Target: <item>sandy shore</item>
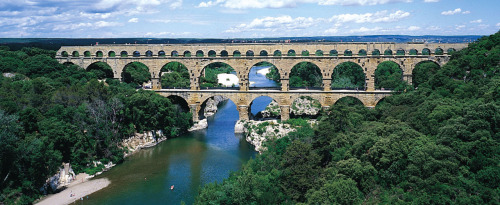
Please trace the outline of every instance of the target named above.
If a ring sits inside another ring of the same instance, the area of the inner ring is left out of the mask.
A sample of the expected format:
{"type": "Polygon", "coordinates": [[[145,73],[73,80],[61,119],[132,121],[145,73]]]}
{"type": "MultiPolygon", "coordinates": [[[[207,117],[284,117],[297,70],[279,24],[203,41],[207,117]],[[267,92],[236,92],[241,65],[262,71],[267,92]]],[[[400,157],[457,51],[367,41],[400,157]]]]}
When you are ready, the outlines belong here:
{"type": "Polygon", "coordinates": [[[66,189],[56,194],[47,197],[41,201],[35,204],[40,205],[46,205],[65,204],[69,204],[81,198],[85,201],[85,197],[90,194],[108,186],[111,182],[105,178],[103,179],[99,179],[87,181],[83,180],[83,182],[80,180],[75,180],[75,183],[70,184],[66,189]]]}

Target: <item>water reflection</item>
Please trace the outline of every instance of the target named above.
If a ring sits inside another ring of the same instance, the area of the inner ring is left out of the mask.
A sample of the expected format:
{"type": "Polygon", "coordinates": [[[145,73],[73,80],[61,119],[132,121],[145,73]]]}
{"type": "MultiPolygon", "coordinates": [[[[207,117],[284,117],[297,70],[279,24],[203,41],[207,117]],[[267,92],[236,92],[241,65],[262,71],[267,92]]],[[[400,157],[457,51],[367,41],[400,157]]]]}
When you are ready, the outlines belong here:
{"type": "Polygon", "coordinates": [[[221,105],[217,114],[208,118],[208,129],[193,132],[180,137],[168,140],[155,147],[141,151],[127,158],[125,162],[98,177],[108,177],[112,183],[106,188],[89,196],[89,200],[84,200],[84,203],[97,204],[178,204],[182,201],[192,204],[200,186],[215,181],[219,182],[228,177],[230,172],[239,170],[242,165],[256,154],[251,145],[245,141],[243,135],[234,135],[234,126],[239,117],[234,102],[229,101],[221,105]],[[170,190],[171,185],[175,186],[174,190],[170,190]]]}

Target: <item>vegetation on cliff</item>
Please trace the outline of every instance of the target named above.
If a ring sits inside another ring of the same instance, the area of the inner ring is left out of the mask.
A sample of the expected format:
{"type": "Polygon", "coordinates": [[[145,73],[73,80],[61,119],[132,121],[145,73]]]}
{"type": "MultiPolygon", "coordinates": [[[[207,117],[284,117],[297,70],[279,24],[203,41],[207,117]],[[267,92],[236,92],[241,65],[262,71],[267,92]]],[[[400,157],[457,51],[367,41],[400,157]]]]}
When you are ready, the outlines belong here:
{"type": "Polygon", "coordinates": [[[161,129],[167,137],[175,136],[184,131],[191,125],[191,114],[182,112],[167,98],[162,97],[151,91],[140,90],[136,91],[134,87],[143,82],[143,75],[136,76],[134,72],[141,73],[141,67],[134,66],[130,69],[129,84],[123,83],[113,79],[107,79],[105,83],[96,79],[109,76],[98,64],[88,72],[77,66],[70,64],[59,64],[53,57],[56,52],[33,48],[27,48],[17,51],[9,51],[7,47],[0,49],[0,71],[5,74],[0,77],[0,202],[8,204],[25,204],[30,203],[41,195],[40,189],[48,177],[54,174],[62,162],[70,162],[76,173],[92,169],[93,161],[107,162],[112,161],[116,163],[122,160],[124,151],[118,146],[122,139],[130,137],[133,133],[161,129]]]}
{"type": "MultiPolygon", "coordinates": [[[[427,70],[432,73],[420,74],[418,81],[418,89],[412,90],[413,86],[390,84],[386,87],[403,86],[407,91],[386,98],[374,109],[368,109],[361,105],[347,105],[341,102],[334,105],[321,120],[316,128],[300,130],[280,139],[267,141],[267,150],[243,166],[242,170],[234,173],[221,183],[211,183],[201,189],[195,204],[362,204],[498,204],[500,200],[500,74],[500,32],[470,44],[468,48],[454,53],[448,63],[441,68],[427,70]]],[[[388,71],[389,80],[398,74],[388,71]]]]}

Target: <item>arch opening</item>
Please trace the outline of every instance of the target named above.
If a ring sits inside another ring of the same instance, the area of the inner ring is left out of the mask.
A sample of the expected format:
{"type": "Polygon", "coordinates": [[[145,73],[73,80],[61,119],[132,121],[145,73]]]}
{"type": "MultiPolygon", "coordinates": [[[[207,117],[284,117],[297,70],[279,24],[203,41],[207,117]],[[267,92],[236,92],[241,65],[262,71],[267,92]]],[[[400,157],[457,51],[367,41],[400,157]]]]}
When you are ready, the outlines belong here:
{"type": "Polygon", "coordinates": [[[319,117],[322,108],[321,103],[317,100],[309,96],[300,96],[292,102],[292,104],[290,108],[290,118],[304,118],[315,119],[319,117]]]}
{"type": "Polygon", "coordinates": [[[169,62],[162,67],[160,71],[160,78],[161,88],[164,89],[189,89],[190,87],[190,79],[189,72],[186,66],[181,63],[177,62],[169,62]]]}
{"type": "Polygon", "coordinates": [[[375,56],[380,56],[380,50],[376,49],[375,48],[372,52],[372,55],[375,56]]]}
{"type": "Polygon", "coordinates": [[[250,119],[253,120],[259,120],[280,119],[281,117],[281,110],[279,105],[276,100],[268,96],[260,96],[256,98],[251,101],[248,112],[249,110],[250,119]]]}
{"type": "Polygon", "coordinates": [[[219,62],[211,63],[203,68],[199,79],[200,81],[200,85],[201,89],[217,88],[238,89],[239,85],[239,79],[236,74],[235,70],[229,65],[225,63],[219,62]]]}
{"type": "Polygon", "coordinates": [[[151,79],[151,75],[149,71],[149,69],[145,64],[138,62],[131,62],[125,66],[121,74],[121,77],[123,82],[136,85],[136,87],[142,86],[151,79]]]}
{"type": "Polygon", "coordinates": [[[331,50],[329,53],[330,56],[338,56],[338,51],[336,50],[331,50]]]}
{"type": "Polygon", "coordinates": [[[115,57],[116,55],[117,54],[113,51],[109,51],[108,54],[109,57],[115,57]]]}
{"type": "Polygon", "coordinates": [[[101,51],[97,51],[96,53],[96,57],[100,57],[99,58],[103,57],[103,52],[101,51]]]}
{"type": "Polygon", "coordinates": [[[84,57],[91,57],[91,55],[90,51],[85,51],[84,53],[84,57]]]}
{"type": "Polygon", "coordinates": [[[221,51],[221,55],[220,53],[221,57],[228,57],[228,52],[225,50],[221,51]]]}
{"type": "Polygon", "coordinates": [[[262,52],[261,50],[259,55],[262,56],[268,56],[268,52],[266,50],[262,50],[262,52]]]}
{"type": "Polygon", "coordinates": [[[246,56],[251,57],[255,56],[254,55],[254,52],[252,50],[248,50],[246,53],[246,56]]]}
{"type": "Polygon", "coordinates": [[[365,90],[366,81],[365,83],[366,76],[361,66],[353,62],[345,62],[336,66],[332,74],[332,78],[331,89],[338,89],[359,90],[365,90]]]}
{"type": "Polygon", "coordinates": [[[204,52],[202,50],[198,50],[196,53],[196,57],[204,57],[204,52]]]}
{"type": "Polygon", "coordinates": [[[384,51],[384,55],[393,55],[393,51],[390,49],[388,49],[384,51]]]}
{"type": "Polygon", "coordinates": [[[236,106],[234,102],[230,99],[222,96],[220,95],[216,95],[208,98],[200,105],[200,108],[198,112],[198,119],[201,120],[212,116],[216,114],[217,112],[221,107],[228,106],[227,108],[236,110],[236,106]]]}
{"type": "Polygon", "coordinates": [[[317,50],[315,53],[316,56],[323,56],[324,54],[322,50],[317,50]]]}
{"type": "Polygon", "coordinates": [[[396,51],[396,55],[399,56],[404,56],[405,54],[405,50],[401,49],[399,49],[396,51]]]}
{"type": "Polygon", "coordinates": [[[158,57],[165,57],[166,55],[165,51],[161,50],[158,52],[158,57]]]}
{"type": "Polygon", "coordinates": [[[308,62],[300,62],[293,67],[290,73],[289,82],[290,89],[322,89],[322,76],[320,68],[316,65],[312,63],[308,62]]]}
{"type": "Polygon", "coordinates": [[[171,52],[171,57],[178,57],[179,55],[178,51],[175,51],[175,50],[171,52]]]}
{"type": "Polygon", "coordinates": [[[121,57],[128,57],[128,52],[126,51],[122,51],[120,54],[121,57]]]}
{"type": "Polygon", "coordinates": [[[307,50],[303,50],[301,54],[301,56],[309,56],[309,51],[307,50]]]}
{"type": "Polygon", "coordinates": [[[184,57],[191,57],[191,52],[189,51],[185,51],[183,54],[184,57]]]}
{"type": "Polygon", "coordinates": [[[440,67],[436,62],[430,61],[423,61],[416,64],[415,67],[412,72],[412,82],[414,87],[416,88],[423,83],[427,82],[429,80],[430,76],[436,73],[440,68],[440,67]]]}
{"type": "Polygon", "coordinates": [[[68,57],[69,55],[67,51],[62,51],[61,54],[62,57],[68,57]]]}
{"type": "Polygon", "coordinates": [[[385,61],[381,63],[380,63],[375,71],[375,88],[378,89],[394,89],[403,84],[404,84],[402,77],[403,77],[403,72],[399,65],[396,63],[392,61],[385,61]]]}
{"type": "Polygon", "coordinates": [[[352,51],[348,49],[344,51],[344,56],[352,56],[352,51]]]}
{"type": "Polygon", "coordinates": [[[190,109],[187,101],[183,98],[179,96],[175,95],[171,95],[167,97],[171,102],[172,104],[176,105],[177,109],[183,112],[184,113],[190,112],[190,109]]]}
{"type": "Polygon", "coordinates": [[[233,52],[233,57],[241,57],[241,52],[237,50],[233,52]]]}
{"type": "Polygon", "coordinates": [[[296,56],[295,50],[291,49],[287,52],[287,56],[296,56]]]}
{"type": "Polygon", "coordinates": [[[346,96],[337,100],[334,104],[334,106],[344,105],[345,106],[364,106],[363,102],[359,99],[355,97],[350,96],[346,96]]]}
{"type": "Polygon", "coordinates": [[[208,53],[208,57],[216,57],[216,52],[214,50],[210,50],[208,53]]]}
{"type": "Polygon", "coordinates": [[[359,49],[358,56],[367,56],[367,51],[363,49],[361,49],[360,51],[359,49]]]}
{"type": "Polygon", "coordinates": [[[378,109],[389,104],[388,99],[387,101],[385,97],[381,99],[376,103],[375,108],[378,109]]]}
{"type": "Polygon", "coordinates": [[[412,49],[409,51],[409,55],[418,55],[418,50],[414,49],[412,49]]]}
{"type": "Polygon", "coordinates": [[[279,72],[275,65],[265,61],[256,64],[252,66],[248,74],[249,82],[249,89],[252,90],[268,89],[277,90],[281,89],[280,77],[279,72]]]}
{"type": "Polygon", "coordinates": [[[280,50],[276,50],[275,52],[274,50],[273,56],[277,57],[282,56],[282,52],[280,50]]]}
{"type": "Polygon", "coordinates": [[[436,48],[435,51],[435,55],[443,55],[444,53],[443,49],[439,48],[436,48]]]}
{"type": "Polygon", "coordinates": [[[133,57],[140,57],[141,55],[139,51],[134,51],[133,53],[133,57]]]}
{"type": "Polygon", "coordinates": [[[430,55],[431,53],[430,49],[426,48],[425,47],[422,51],[422,55],[430,55]]]}
{"type": "Polygon", "coordinates": [[[95,62],[91,64],[90,64],[86,69],[87,72],[91,72],[92,73],[99,79],[113,78],[114,76],[112,68],[106,63],[104,62],[95,62]]]}
{"type": "Polygon", "coordinates": [[[79,52],[77,51],[73,51],[72,53],[72,57],[79,57],[79,52]]]}
{"type": "Polygon", "coordinates": [[[449,55],[455,52],[456,50],[454,48],[450,48],[446,50],[448,51],[447,52],[449,55]]]}
{"type": "Polygon", "coordinates": [[[152,57],[153,56],[153,52],[151,50],[147,50],[149,51],[146,51],[145,55],[146,53],[146,57],[152,57]]]}

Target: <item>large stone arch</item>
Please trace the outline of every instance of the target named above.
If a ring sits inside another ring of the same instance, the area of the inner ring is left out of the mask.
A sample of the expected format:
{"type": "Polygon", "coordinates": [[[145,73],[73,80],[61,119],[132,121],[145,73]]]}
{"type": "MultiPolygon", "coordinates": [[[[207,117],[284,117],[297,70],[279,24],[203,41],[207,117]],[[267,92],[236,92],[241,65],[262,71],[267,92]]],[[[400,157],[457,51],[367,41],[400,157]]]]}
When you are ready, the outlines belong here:
{"type": "Polygon", "coordinates": [[[238,68],[232,65],[234,64],[230,61],[228,61],[216,59],[216,60],[209,61],[205,61],[207,62],[200,65],[200,69],[198,75],[196,79],[198,83],[198,85],[201,85],[202,83],[202,78],[205,73],[207,67],[212,64],[216,63],[220,63],[225,64],[229,66],[235,71],[239,81],[238,83],[241,84],[241,79],[239,76],[239,69],[236,69],[238,68]]]}
{"type": "MultiPolygon", "coordinates": [[[[367,72],[363,68],[363,64],[360,65],[360,64],[352,60],[345,60],[347,61],[338,62],[338,63],[334,65],[333,69],[331,72],[331,76],[327,76],[330,78],[331,78],[331,86],[334,90],[334,81],[337,80],[335,75],[340,74],[342,74],[346,71],[341,71],[336,69],[341,69],[341,65],[344,65],[349,66],[349,64],[356,66],[353,68],[358,70],[354,72],[359,72],[363,73],[363,76],[361,80],[360,78],[362,77],[353,78],[355,79],[350,78],[350,80],[358,81],[362,80],[363,84],[362,87],[351,88],[351,89],[355,89],[358,88],[359,90],[363,90],[367,88],[367,72]],[[339,73],[336,72],[338,71],[339,73]]],[[[341,88],[339,87],[335,87],[336,88],[341,88]]]]}
{"type": "Polygon", "coordinates": [[[192,72],[182,61],[178,60],[173,60],[171,61],[167,61],[159,67],[158,73],[158,77],[159,79],[156,86],[158,87],[158,86],[162,88],[163,89],[169,88],[171,89],[172,87],[176,88],[180,88],[191,87],[191,78],[192,72]],[[178,63],[180,64],[178,68],[172,68],[181,74],[180,78],[187,78],[187,85],[182,85],[184,81],[181,79],[177,78],[179,82],[174,84],[176,84],[179,86],[173,86],[170,84],[166,84],[168,83],[163,84],[163,80],[162,76],[165,72],[169,72],[166,70],[166,66],[173,63],[178,63]],[[181,67],[184,67],[187,72],[187,76],[183,76],[183,70],[185,70],[181,67]]]}
{"type": "MultiPolygon", "coordinates": [[[[124,78],[124,74],[128,66],[134,63],[139,63],[145,66],[146,67],[149,74],[149,81],[153,78],[152,71],[153,70],[149,65],[144,62],[134,60],[134,61],[127,62],[122,68],[121,71],[119,75],[122,80],[129,80],[127,79],[122,79],[124,78]]],[[[128,77],[126,76],[125,76],[126,78],[128,77]]],[[[148,82],[147,80],[146,82],[148,82]]]]}
{"type": "MultiPolygon", "coordinates": [[[[384,60],[378,63],[376,68],[374,71],[374,78],[375,88],[379,87],[383,88],[385,87],[381,87],[384,86],[379,84],[383,82],[383,80],[383,76],[377,76],[377,71],[382,68],[382,64],[390,64],[397,65],[399,69],[400,72],[401,70],[401,79],[399,80],[403,81],[404,80],[403,78],[405,74],[405,67],[403,63],[399,64],[397,60],[398,59],[390,58],[384,58],[384,60]],[[382,79],[380,79],[381,77],[382,77],[382,79]]],[[[391,74],[393,74],[399,71],[397,70],[391,74]]],[[[393,88],[389,88],[390,89],[395,89],[393,88]]],[[[389,89],[387,88],[385,88],[385,89],[389,89]]]]}
{"type": "Polygon", "coordinates": [[[360,102],[361,102],[361,104],[367,107],[373,107],[374,105],[374,103],[373,102],[369,102],[369,100],[365,100],[367,99],[361,97],[354,94],[341,94],[338,98],[334,100],[332,105],[330,106],[336,106],[338,102],[342,99],[348,98],[352,98],[360,102]]]}
{"type": "MultiPolygon", "coordinates": [[[[280,114],[276,117],[280,119],[283,115],[283,110],[281,109],[283,104],[284,103],[279,101],[281,100],[277,96],[266,94],[255,94],[250,97],[249,103],[247,108],[249,117],[250,116],[252,116],[252,106],[255,101],[256,100],[262,97],[267,97],[271,99],[271,104],[274,100],[278,105],[280,114]]],[[[289,116],[289,109],[288,111],[284,111],[287,112],[285,116],[289,116]]],[[[267,104],[266,107],[268,106],[267,104]]],[[[265,110],[265,107],[264,108],[265,110]]]]}
{"type": "MultiPolygon", "coordinates": [[[[237,99],[234,99],[234,95],[226,95],[223,93],[221,93],[219,94],[203,95],[199,102],[201,102],[197,105],[196,109],[197,115],[199,120],[203,119],[203,117],[206,117],[203,109],[206,107],[206,104],[210,98],[213,98],[217,96],[225,97],[229,100],[233,102],[236,106],[237,104],[237,99]]],[[[236,108],[234,108],[238,110],[239,113],[239,111],[237,107],[237,105],[236,108]]]]}
{"type": "Polygon", "coordinates": [[[102,61],[95,61],[91,63],[87,66],[86,67],[85,69],[88,73],[89,71],[94,69],[93,65],[97,66],[97,64],[102,63],[108,66],[110,70],[109,71],[103,70],[104,73],[106,77],[104,78],[113,78],[114,76],[114,71],[112,67],[106,62],[102,61]]]}
{"type": "Polygon", "coordinates": [[[278,73],[280,76],[280,81],[282,77],[283,79],[282,74],[280,68],[269,60],[254,60],[249,62],[249,67],[244,72],[245,78],[249,80],[250,82],[250,72],[251,72],[253,67],[260,63],[264,63],[262,62],[268,63],[275,67],[278,71],[278,73]]]}
{"type": "MultiPolygon", "coordinates": [[[[421,81],[417,78],[426,78],[429,76],[426,76],[422,73],[417,73],[420,65],[424,63],[432,63],[436,65],[437,66],[437,70],[441,69],[441,65],[438,63],[432,60],[428,60],[430,59],[426,60],[423,60],[416,63],[411,71],[411,78],[412,80],[411,85],[412,83],[414,87],[417,87],[419,83],[419,82],[416,81],[421,81]],[[418,74],[419,76],[417,77],[416,75],[418,74]]],[[[430,71],[422,71],[425,72],[428,74],[428,72],[432,72],[432,70],[428,70],[430,71]]]]}
{"type": "Polygon", "coordinates": [[[163,97],[170,99],[173,104],[180,104],[183,110],[189,112],[190,110],[190,108],[188,100],[184,97],[179,95],[171,94],[163,97]]]}
{"type": "MultiPolygon", "coordinates": [[[[319,72],[319,76],[321,77],[321,85],[318,86],[321,87],[322,87],[322,81],[324,78],[323,74],[325,71],[326,70],[321,68],[323,67],[324,68],[321,63],[320,61],[315,61],[311,59],[301,59],[293,62],[291,67],[286,70],[285,69],[285,74],[289,74],[284,77],[290,79],[294,76],[292,76],[292,72],[293,72],[295,67],[302,63],[312,64],[313,66],[317,67],[317,71],[319,72]]],[[[312,87],[319,87],[316,85],[312,85],[314,86],[309,86],[312,87]]],[[[290,87],[292,83],[293,82],[289,82],[290,87]]],[[[315,82],[318,83],[320,82],[315,82]]],[[[300,73],[299,74],[300,76],[300,73]]]]}

